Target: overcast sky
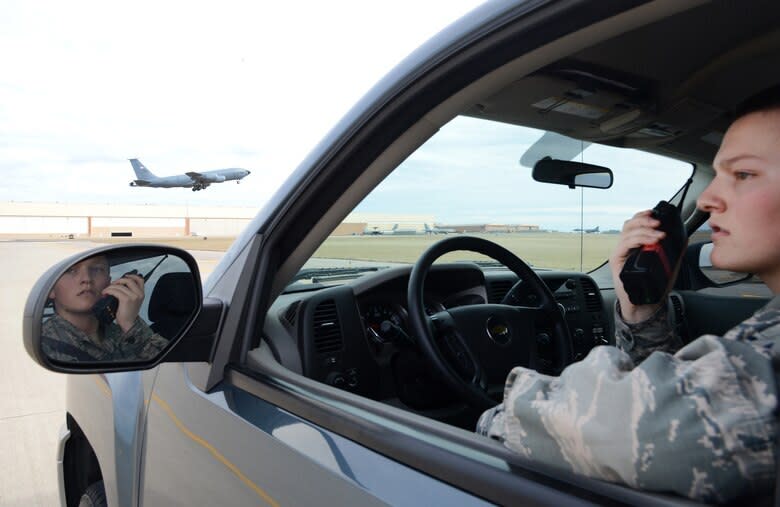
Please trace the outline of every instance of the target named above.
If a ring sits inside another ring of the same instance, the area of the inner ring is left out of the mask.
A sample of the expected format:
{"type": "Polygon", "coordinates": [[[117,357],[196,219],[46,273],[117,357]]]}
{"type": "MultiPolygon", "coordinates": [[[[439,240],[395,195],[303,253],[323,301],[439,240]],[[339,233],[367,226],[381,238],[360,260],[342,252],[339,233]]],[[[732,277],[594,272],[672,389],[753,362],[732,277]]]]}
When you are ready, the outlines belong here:
{"type": "Polygon", "coordinates": [[[261,205],[316,144],[359,98],[398,62],[434,34],[482,2],[475,0],[399,0],[384,4],[361,1],[260,2],[256,1],[184,2],[24,1],[4,0],[0,10],[0,142],[0,201],[102,202],[261,205]],[[187,189],[149,189],[128,187],[134,175],[127,158],[138,158],[158,176],[228,167],[245,167],[253,172],[239,186],[226,182],[195,194],[187,189]]]}
{"type": "MultiPolygon", "coordinates": [[[[384,5],[362,1],[259,2],[255,1],[189,2],[136,1],[132,2],[30,2],[4,0],[0,8],[0,138],[0,201],[22,201],[262,206],[321,138],[380,78],[418,46],[480,3],[476,0],[398,0],[384,5]],[[238,166],[253,172],[238,185],[229,181],[193,194],[189,189],[129,188],[134,176],[128,158],[138,158],[158,176],[238,166]]],[[[584,227],[617,228],[636,211],[652,207],[660,198],[669,198],[689,174],[652,160],[654,179],[649,182],[632,174],[642,164],[628,151],[604,159],[590,158],[585,162],[602,163],[616,171],[616,185],[609,193],[537,184],[517,161],[541,132],[518,132],[518,128],[461,118],[441,130],[361,204],[359,211],[396,214],[430,214],[440,223],[523,223],[565,231],[580,226],[580,198],[585,197],[584,227]],[[632,190],[621,185],[642,185],[632,190]]],[[[599,151],[594,147],[585,152],[590,157],[599,151]]]]}
{"type": "MultiPolygon", "coordinates": [[[[433,216],[438,222],[448,224],[472,224],[476,223],[536,225],[543,229],[563,231],[599,227],[601,231],[622,229],[622,223],[639,210],[652,208],[659,200],[670,198],[691,174],[692,168],[690,164],[643,152],[593,144],[586,147],[576,160],[614,169],[614,181],[610,189],[576,188],[534,181],[532,177],[533,161],[527,167],[520,162],[524,153],[542,137],[543,131],[530,128],[459,116],[446,125],[388,176],[358,207],[357,211],[383,213],[393,209],[403,213],[433,216]]],[[[554,158],[562,147],[541,143],[554,158]]],[[[580,142],[569,139],[570,146],[581,146],[580,142]]]]}

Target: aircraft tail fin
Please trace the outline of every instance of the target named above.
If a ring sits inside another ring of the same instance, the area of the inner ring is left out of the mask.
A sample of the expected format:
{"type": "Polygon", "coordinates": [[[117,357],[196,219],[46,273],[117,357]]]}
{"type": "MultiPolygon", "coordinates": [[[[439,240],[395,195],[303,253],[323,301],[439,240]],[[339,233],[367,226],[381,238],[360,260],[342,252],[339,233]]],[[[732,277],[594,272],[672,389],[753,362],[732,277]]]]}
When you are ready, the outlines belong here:
{"type": "Polygon", "coordinates": [[[129,159],[135,173],[138,179],[148,181],[157,179],[157,177],[150,171],[137,159],[129,159]]]}

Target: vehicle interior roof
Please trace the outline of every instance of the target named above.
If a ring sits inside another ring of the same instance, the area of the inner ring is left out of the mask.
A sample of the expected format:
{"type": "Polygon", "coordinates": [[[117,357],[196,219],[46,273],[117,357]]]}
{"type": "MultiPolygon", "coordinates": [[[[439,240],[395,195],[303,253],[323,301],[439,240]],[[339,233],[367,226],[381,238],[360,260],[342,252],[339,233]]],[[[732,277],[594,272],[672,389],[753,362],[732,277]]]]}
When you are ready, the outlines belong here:
{"type": "Polygon", "coordinates": [[[735,106],[752,95],[780,82],[780,66],[776,65],[780,51],[780,1],[763,1],[746,3],[717,0],[628,32],[588,48],[545,67],[513,83],[471,108],[466,115],[554,131],[575,138],[618,146],[639,148],[705,165],[711,163],[735,106]]]}

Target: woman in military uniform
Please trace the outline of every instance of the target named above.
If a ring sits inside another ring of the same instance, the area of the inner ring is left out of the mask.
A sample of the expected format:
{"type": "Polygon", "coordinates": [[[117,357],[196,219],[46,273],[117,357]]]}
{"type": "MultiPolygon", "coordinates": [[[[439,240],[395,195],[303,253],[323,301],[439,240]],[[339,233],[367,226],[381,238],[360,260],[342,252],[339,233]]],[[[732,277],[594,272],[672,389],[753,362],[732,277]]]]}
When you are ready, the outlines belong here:
{"type": "Polygon", "coordinates": [[[155,333],[139,316],[139,311],[144,298],[144,279],[136,274],[128,274],[111,282],[109,260],[104,256],[96,256],[73,265],[58,280],[49,294],[49,299],[53,303],[55,314],[44,322],[42,329],[42,348],[50,359],[69,362],[94,361],[116,361],[148,359],[155,356],[169,341],[155,333]],[[100,321],[92,310],[101,297],[114,296],[118,302],[115,318],[107,323],[100,321]]]}

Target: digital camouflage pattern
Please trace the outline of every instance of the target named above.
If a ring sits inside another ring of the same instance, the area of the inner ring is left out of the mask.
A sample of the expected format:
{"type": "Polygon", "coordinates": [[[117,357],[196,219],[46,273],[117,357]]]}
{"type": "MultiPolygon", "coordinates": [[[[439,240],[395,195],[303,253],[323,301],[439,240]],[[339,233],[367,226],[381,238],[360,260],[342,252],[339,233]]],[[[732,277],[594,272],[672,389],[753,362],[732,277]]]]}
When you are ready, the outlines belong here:
{"type": "Polygon", "coordinates": [[[592,477],[651,491],[674,492],[699,501],[725,502],[743,495],[767,494],[774,485],[777,390],[772,362],[777,354],[775,343],[780,337],[780,296],[721,337],[706,334],[671,354],[681,344],[675,335],[667,305],[645,322],[630,326],[616,314],[617,344],[625,349],[608,346],[595,347],[585,359],[566,368],[560,377],[551,377],[520,367],[513,369],[506,382],[503,404],[484,412],[478,423],[477,432],[499,440],[525,457],[592,477]]]}
{"type": "Polygon", "coordinates": [[[49,358],[66,362],[147,359],[154,357],[168,344],[168,340],[155,333],[139,316],[127,333],[123,332],[120,326],[113,322],[102,328],[102,339],[90,337],[61,316],[55,314],[42,325],[42,350],[49,358]]]}
{"type": "Polygon", "coordinates": [[[634,324],[627,324],[620,315],[620,304],[616,303],[615,315],[616,329],[616,346],[627,353],[635,365],[639,364],[653,352],[658,351],[674,354],[683,347],[683,342],[675,331],[674,313],[672,309],[671,299],[667,299],[667,307],[659,310],[645,321],[634,324]]]}

